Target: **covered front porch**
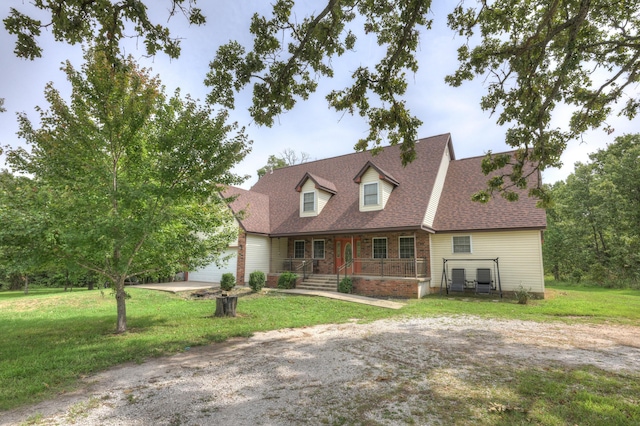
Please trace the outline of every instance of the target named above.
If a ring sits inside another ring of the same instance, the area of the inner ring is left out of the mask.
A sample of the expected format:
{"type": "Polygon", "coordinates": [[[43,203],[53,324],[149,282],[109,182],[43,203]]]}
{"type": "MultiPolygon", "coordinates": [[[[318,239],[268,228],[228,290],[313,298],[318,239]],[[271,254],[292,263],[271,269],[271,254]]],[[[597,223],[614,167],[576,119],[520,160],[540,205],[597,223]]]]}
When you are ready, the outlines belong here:
{"type": "Polygon", "coordinates": [[[381,297],[422,297],[428,291],[430,279],[429,250],[429,233],[423,232],[406,232],[341,235],[321,235],[279,238],[272,238],[271,260],[268,285],[276,286],[279,274],[286,271],[295,272],[298,276],[297,287],[302,288],[322,280],[324,286],[332,291],[337,291],[337,285],[346,275],[353,280],[353,292],[357,294],[381,297]]]}

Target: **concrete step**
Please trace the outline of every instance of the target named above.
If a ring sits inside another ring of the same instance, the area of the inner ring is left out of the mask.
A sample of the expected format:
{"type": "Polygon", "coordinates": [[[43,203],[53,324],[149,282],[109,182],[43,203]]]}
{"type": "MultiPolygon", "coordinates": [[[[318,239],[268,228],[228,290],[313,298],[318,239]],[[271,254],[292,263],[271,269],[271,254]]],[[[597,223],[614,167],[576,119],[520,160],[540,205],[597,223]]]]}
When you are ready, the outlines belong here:
{"type": "Polygon", "coordinates": [[[319,276],[315,275],[308,278],[308,279],[297,285],[297,289],[311,290],[326,291],[337,292],[337,287],[336,278],[332,276],[319,276]]]}

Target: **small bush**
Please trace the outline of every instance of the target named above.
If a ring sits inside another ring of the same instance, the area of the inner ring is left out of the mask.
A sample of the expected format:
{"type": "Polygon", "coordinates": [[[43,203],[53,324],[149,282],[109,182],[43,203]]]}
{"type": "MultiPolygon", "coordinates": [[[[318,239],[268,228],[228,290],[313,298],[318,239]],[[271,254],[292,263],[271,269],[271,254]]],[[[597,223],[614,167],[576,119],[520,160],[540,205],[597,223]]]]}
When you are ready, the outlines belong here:
{"type": "Polygon", "coordinates": [[[265,275],[263,272],[259,271],[255,271],[250,274],[249,285],[253,292],[258,292],[264,287],[265,281],[265,275]]]}
{"type": "Polygon", "coordinates": [[[280,289],[291,289],[295,288],[295,284],[298,277],[296,273],[290,272],[283,272],[280,276],[278,280],[278,285],[276,286],[280,289]]]}
{"type": "Polygon", "coordinates": [[[231,273],[224,273],[222,276],[220,284],[221,289],[225,291],[229,291],[234,288],[236,284],[236,280],[234,275],[231,273]]]}
{"type": "Polygon", "coordinates": [[[339,282],[338,287],[338,291],[342,293],[351,293],[352,291],[353,286],[352,279],[349,277],[345,277],[339,282]]]}
{"type": "Polygon", "coordinates": [[[530,289],[525,289],[522,284],[521,284],[518,290],[517,289],[514,293],[518,304],[524,304],[522,305],[528,304],[528,302],[532,297],[531,292],[530,294],[530,289]]]}

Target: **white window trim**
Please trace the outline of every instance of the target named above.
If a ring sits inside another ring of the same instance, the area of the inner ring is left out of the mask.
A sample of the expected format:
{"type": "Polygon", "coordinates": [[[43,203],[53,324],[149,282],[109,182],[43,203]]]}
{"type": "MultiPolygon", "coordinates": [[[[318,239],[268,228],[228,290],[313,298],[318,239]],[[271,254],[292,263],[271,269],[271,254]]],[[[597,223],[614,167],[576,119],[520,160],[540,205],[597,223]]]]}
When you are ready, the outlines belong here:
{"type": "Polygon", "coordinates": [[[452,236],[451,240],[452,254],[472,254],[473,252],[473,240],[471,235],[454,235],[456,236],[452,236]],[[469,252],[457,252],[455,251],[455,247],[454,238],[456,238],[457,237],[468,237],[469,239],[469,252]]]}
{"type": "Polygon", "coordinates": [[[379,206],[380,204],[380,186],[379,182],[367,182],[362,184],[362,204],[364,207],[375,206],[379,206]],[[376,187],[376,203],[374,204],[366,204],[365,188],[370,185],[375,185],[376,187]]]}
{"type": "Polygon", "coordinates": [[[317,199],[316,192],[314,191],[307,191],[302,194],[302,209],[303,213],[312,213],[317,211],[317,199]],[[307,194],[313,194],[313,206],[312,210],[305,210],[305,195],[307,194]]]}
{"type": "Polygon", "coordinates": [[[383,258],[382,259],[387,259],[389,255],[388,246],[388,241],[387,237],[373,237],[372,240],[372,246],[371,244],[372,252],[372,259],[380,259],[382,258],[376,258],[374,257],[375,247],[374,240],[385,240],[385,257],[383,258]]]}
{"type": "MultiPolygon", "coordinates": [[[[399,236],[398,239],[398,258],[401,259],[401,242],[399,242],[403,239],[409,239],[409,238],[413,240],[413,246],[414,256],[411,258],[416,258],[416,245],[415,247],[416,240],[414,236],[399,236]]],[[[410,258],[403,258],[406,259],[412,259],[410,258]]]]}
{"type": "Polygon", "coordinates": [[[301,259],[297,257],[296,256],[296,243],[302,242],[303,244],[303,255],[302,259],[304,259],[304,253],[306,249],[306,241],[304,240],[294,240],[293,254],[293,258],[296,259],[301,259]]]}
{"type": "Polygon", "coordinates": [[[326,253],[326,241],[323,239],[314,239],[312,242],[312,251],[313,249],[312,258],[315,259],[325,259],[326,253]],[[323,256],[321,257],[316,257],[315,248],[315,242],[317,242],[318,241],[322,241],[323,243],[323,256]]]}

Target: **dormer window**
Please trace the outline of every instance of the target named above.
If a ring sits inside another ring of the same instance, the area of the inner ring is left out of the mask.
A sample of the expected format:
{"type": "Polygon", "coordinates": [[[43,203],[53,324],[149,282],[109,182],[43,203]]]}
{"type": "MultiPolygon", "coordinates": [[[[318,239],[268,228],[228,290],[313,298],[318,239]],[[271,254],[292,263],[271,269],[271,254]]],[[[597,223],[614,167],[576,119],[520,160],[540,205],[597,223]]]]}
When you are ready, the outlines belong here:
{"type": "Polygon", "coordinates": [[[306,173],[296,187],[296,191],[300,192],[300,217],[314,217],[319,215],[332,196],[336,194],[336,189],[334,184],[322,178],[309,173],[306,173]]]}
{"type": "Polygon", "coordinates": [[[315,192],[306,192],[304,193],[303,194],[303,212],[313,212],[316,210],[315,207],[315,192]]]}
{"type": "Polygon", "coordinates": [[[379,185],[377,181],[373,183],[368,183],[363,185],[363,206],[374,206],[379,204],[379,198],[378,193],[379,185]]]}
{"type": "Polygon", "coordinates": [[[400,183],[388,173],[378,167],[369,160],[356,176],[353,181],[359,185],[359,211],[363,212],[368,211],[376,211],[383,210],[393,191],[400,183]]]}

